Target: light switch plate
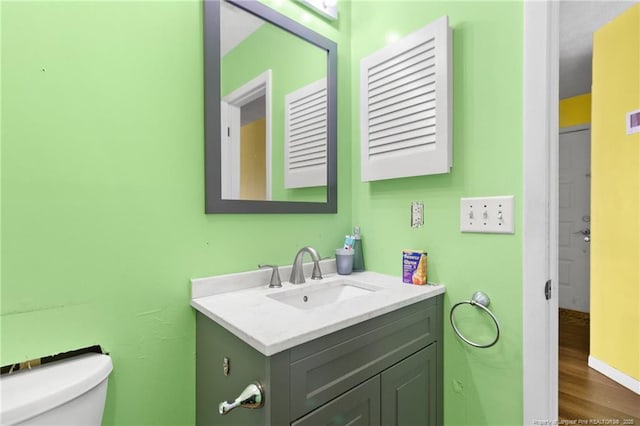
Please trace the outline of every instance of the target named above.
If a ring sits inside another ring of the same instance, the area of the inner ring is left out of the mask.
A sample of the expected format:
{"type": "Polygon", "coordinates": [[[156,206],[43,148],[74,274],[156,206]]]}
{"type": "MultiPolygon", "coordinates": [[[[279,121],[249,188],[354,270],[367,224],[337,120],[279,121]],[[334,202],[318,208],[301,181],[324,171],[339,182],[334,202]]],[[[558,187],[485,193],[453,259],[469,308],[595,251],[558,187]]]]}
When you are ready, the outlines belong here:
{"type": "Polygon", "coordinates": [[[461,198],[460,203],[460,232],[487,233],[501,233],[514,234],[514,196],[496,196],[494,197],[485,197],[461,198]]]}

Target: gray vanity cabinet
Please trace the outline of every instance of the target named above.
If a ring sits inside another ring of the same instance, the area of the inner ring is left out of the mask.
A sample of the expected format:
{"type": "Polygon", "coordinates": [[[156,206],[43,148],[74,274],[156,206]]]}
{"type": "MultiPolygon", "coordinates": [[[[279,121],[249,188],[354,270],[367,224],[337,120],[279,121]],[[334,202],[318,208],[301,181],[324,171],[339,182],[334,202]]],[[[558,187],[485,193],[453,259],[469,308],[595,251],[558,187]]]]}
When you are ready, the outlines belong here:
{"type": "Polygon", "coordinates": [[[267,357],[257,351],[201,313],[197,312],[196,363],[197,425],[283,426],[348,425],[421,426],[442,425],[442,295],[395,310],[267,357]],[[234,399],[249,383],[259,381],[265,390],[265,405],[259,409],[237,408],[224,416],[218,415],[218,403],[226,399],[234,399]],[[228,376],[223,373],[223,358],[229,359],[228,376]]]}

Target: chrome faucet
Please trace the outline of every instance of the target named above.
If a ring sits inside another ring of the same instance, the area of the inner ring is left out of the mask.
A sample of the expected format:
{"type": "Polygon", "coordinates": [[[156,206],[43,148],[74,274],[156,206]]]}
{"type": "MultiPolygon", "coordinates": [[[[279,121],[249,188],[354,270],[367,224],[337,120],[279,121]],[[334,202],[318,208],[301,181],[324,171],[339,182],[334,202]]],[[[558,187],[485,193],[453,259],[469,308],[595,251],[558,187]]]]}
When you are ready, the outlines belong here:
{"type": "Polygon", "coordinates": [[[314,263],[311,279],[316,280],[322,279],[322,273],[319,264],[320,256],[316,250],[313,247],[307,246],[300,249],[297,253],[294,260],[289,281],[293,284],[300,284],[305,283],[304,271],[302,262],[305,253],[309,253],[314,263]]]}

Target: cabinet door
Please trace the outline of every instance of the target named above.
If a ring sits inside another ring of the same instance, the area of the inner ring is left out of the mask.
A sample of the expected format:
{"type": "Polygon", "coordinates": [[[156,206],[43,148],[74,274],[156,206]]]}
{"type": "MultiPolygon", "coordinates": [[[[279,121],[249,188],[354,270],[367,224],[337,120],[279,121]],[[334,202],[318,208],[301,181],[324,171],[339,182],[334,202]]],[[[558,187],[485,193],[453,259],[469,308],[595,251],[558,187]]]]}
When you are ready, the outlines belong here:
{"type": "Polygon", "coordinates": [[[331,401],[298,420],[292,423],[292,426],[341,426],[345,425],[354,426],[380,426],[380,377],[376,376],[331,401]]]}
{"type": "Polygon", "coordinates": [[[381,421],[384,426],[436,426],[437,408],[436,347],[438,343],[434,343],[393,366],[381,373],[381,421]]]}
{"type": "Polygon", "coordinates": [[[363,382],[399,362],[435,341],[441,333],[441,316],[438,312],[440,304],[435,300],[431,300],[409,306],[304,344],[291,350],[291,373],[290,380],[291,410],[292,419],[297,419],[348,391],[363,382]]]}

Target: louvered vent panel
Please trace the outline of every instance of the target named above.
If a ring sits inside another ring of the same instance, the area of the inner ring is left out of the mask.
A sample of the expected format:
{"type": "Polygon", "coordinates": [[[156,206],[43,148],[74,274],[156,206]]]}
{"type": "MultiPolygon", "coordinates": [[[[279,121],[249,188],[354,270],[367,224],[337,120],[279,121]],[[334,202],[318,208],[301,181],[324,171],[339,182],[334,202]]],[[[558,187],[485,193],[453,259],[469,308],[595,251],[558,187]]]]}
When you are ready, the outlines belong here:
{"type": "Polygon", "coordinates": [[[446,16],[362,60],[361,65],[361,96],[362,180],[366,181],[399,177],[448,172],[451,164],[450,131],[450,111],[451,107],[450,92],[450,32],[446,16]]]}
{"type": "Polygon", "coordinates": [[[288,94],[285,99],[285,188],[292,188],[320,186],[326,185],[327,161],[327,101],[326,78],[288,94]]]}

